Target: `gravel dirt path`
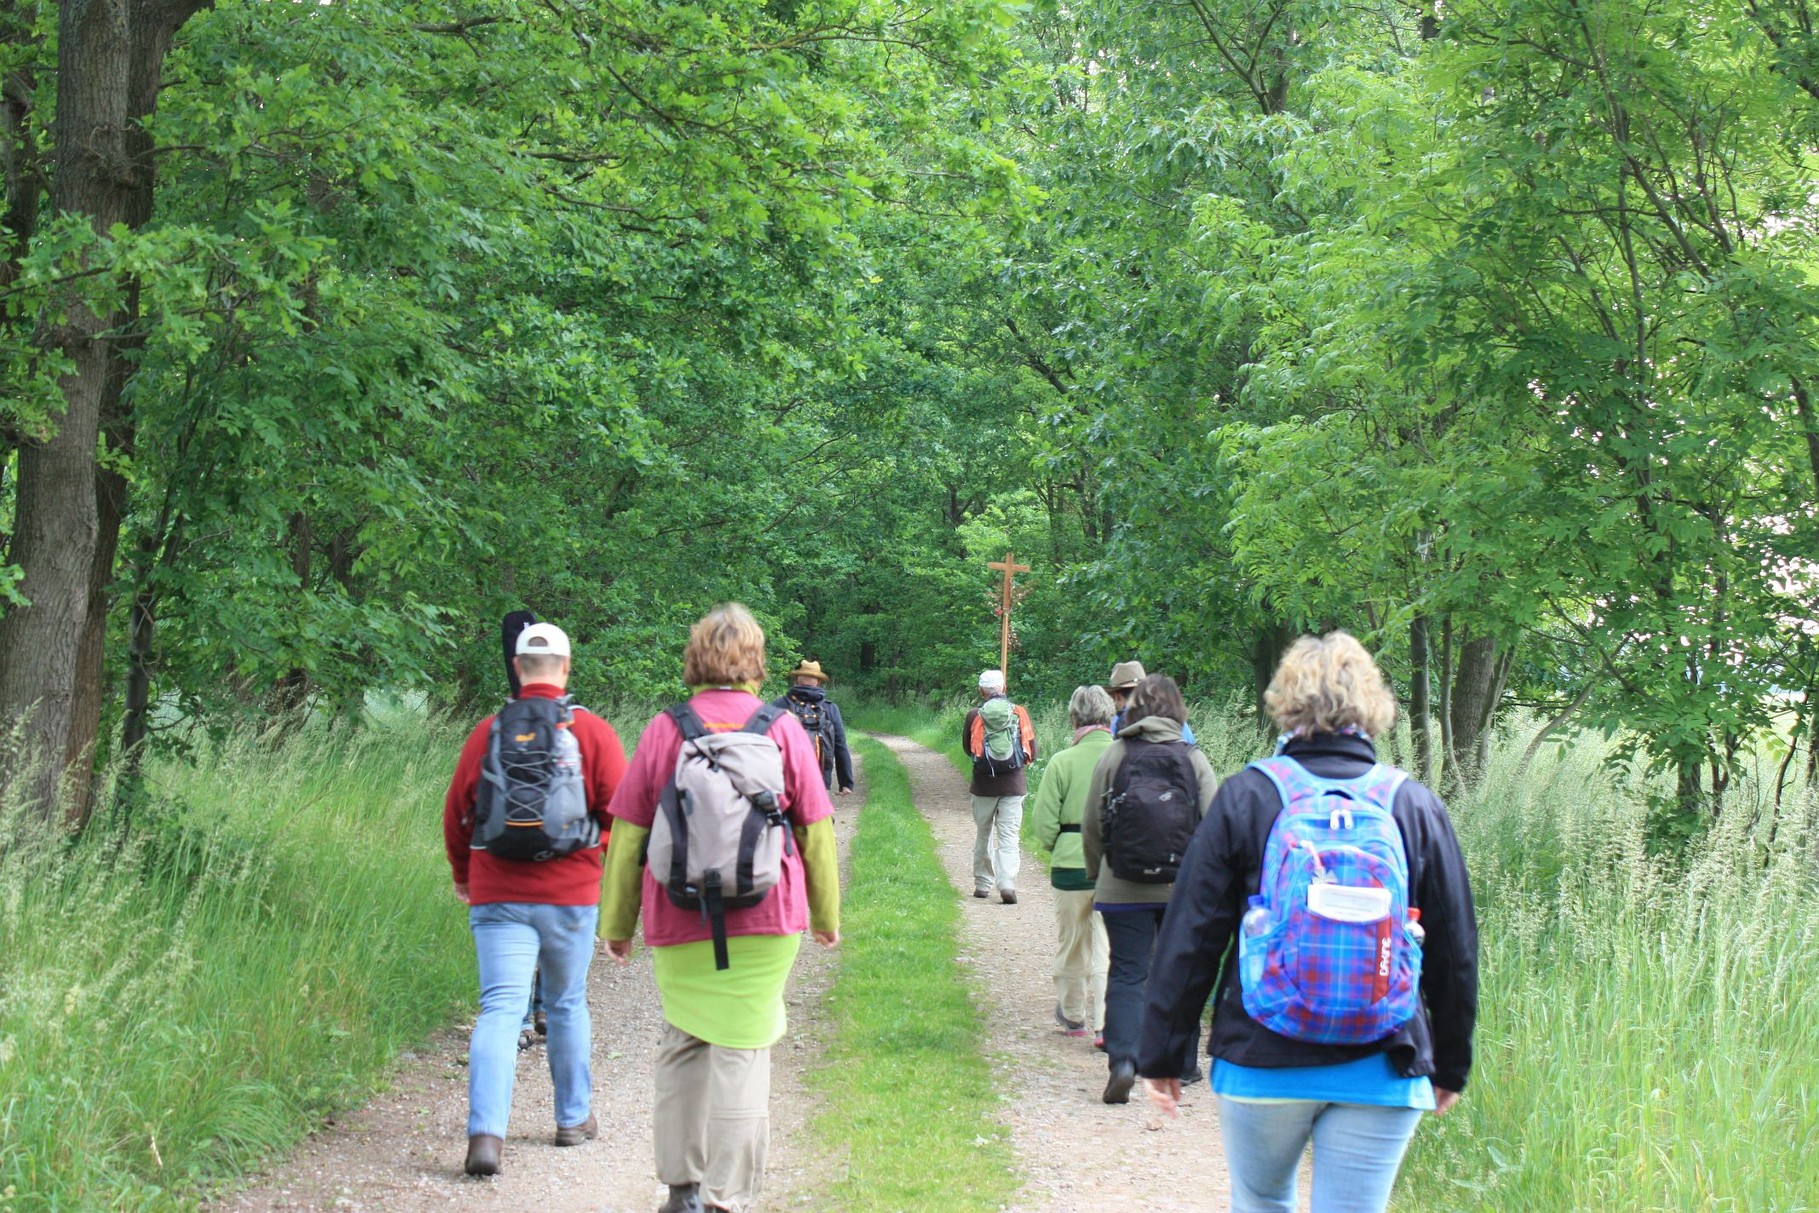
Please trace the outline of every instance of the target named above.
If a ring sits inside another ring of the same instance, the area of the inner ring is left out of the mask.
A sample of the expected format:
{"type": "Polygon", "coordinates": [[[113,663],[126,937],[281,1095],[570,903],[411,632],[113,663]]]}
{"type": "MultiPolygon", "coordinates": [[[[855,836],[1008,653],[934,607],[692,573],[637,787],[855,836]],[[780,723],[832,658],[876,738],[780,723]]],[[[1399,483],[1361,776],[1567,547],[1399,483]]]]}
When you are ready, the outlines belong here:
{"type": "Polygon", "coordinates": [[[1018,905],[971,897],[975,827],[965,780],[944,756],[901,737],[879,737],[908,768],[915,801],[929,822],[964,915],[961,960],[973,971],[975,996],[988,1018],[989,1048],[1007,1106],[1005,1114],[1025,1184],[1012,1206],[1021,1213],[1179,1213],[1226,1210],[1228,1186],[1214,1101],[1203,1082],[1187,1088],[1178,1119],[1164,1120],[1136,1089],[1128,1106],[1107,1106],[1100,1099],[1106,1078],[1106,1058],[1085,1039],[1063,1037],[1053,1019],[1055,993],[1051,969],[1055,939],[1053,903],[1046,873],[1026,852],[1017,884],[1018,905]]]}
{"type": "MultiPolygon", "coordinates": [[[[476,1181],[462,1174],[466,1142],[466,1050],[471,1021],[439,1035],[418,1052],[405,1054],[387,1090],[358,1110],[334,1121],[253,1186],[207,1204],[208,1213],[289,1213],[328,1211],[360,1213],[459,1213],[651,1213],[667,1193],[655,1177],[651,1125],[651,1063],[663,1023],[647,950],[640,947],[625,970],[596,955],[589,977],[593,1030],[594,1107],[601,1138],[576,1148],[554,1148],[551,1083],[542,1046],[520,1054],[503,1170],[497,1178],[476,1181]]],[[[777,1211],[810,1205],[825,1158],[807,1146],[805,1126],[816,1107],[805,1083],[826,1028],[822,999],[835,975],[835,957],[806,940],[788,989],[789,1032],[773,1049],[772,1139],[764,1205],[777,1211]]],[[[836,829],[843,865],[865,789],[862,773],[855,796],[837,799],[836,829]]]]}

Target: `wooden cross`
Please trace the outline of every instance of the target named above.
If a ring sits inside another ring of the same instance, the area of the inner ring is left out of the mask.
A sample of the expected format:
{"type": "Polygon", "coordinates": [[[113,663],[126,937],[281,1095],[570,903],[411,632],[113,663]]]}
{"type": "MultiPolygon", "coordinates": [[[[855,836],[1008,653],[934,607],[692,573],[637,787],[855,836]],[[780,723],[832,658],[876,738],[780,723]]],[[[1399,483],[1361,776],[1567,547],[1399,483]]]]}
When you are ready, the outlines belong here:
{"type": "Polygon", "coordinates": [[[1000,609],[1001,619],[1001,673],[1005,673],[1008,683],[1008,657],[1010,641],[1011,617],[1013,605],[1013,578],[1015,574],[1030,571],[1032,567],[1015,563],[1013,553],[1007,550],[1004,560],[987,563],[989,569],[1003,571],[1000,609]]]}

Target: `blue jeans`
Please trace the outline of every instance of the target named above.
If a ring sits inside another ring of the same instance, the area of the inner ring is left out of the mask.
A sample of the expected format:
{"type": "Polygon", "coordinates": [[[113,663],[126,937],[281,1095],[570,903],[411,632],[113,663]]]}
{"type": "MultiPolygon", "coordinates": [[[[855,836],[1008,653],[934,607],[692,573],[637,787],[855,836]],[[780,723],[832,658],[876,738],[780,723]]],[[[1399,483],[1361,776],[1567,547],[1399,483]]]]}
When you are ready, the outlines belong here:
{"type": "MultiPolygon", "coordinates": [[[[1109,961],[1105,991],[1104,1030],[1108,1068],[1115,1068],[1121,1060],[1135,1063],[1144,1013],[1147,977],[1159,927],[1167,906],[1160,904],[1150,907],[1104,911],[1101,915],[1108,941],[1109,961]]],[[[1191,1069],[1199,1065],[1200,1030],[1196,1023],[1185,1064],[1191,1069]]]]}
{"type": "Polygon", "coordinates": [[[1221,1132],[1231,1181],[1233,1213],[1294,1213],[1296,1206],[1296,1167],[1311,1136],[1313,1144],[1313,1187],[1310,1213],[1385,1213],[1402,1158],[1423,1113],[1415,1109],[1304,1101],[1257,1103],[1221,1097],[1219,1101],[1221,1132]]]}
{"type": "Polygon", "coordinates": [[[562,906],[525,903],[495,903],[470,907],[470,922],[478,955],[481,1009],[470,1040],[468,1134],[506,1135],[517,1059],[517,1036],[535,975],[541,971],[543,1000],[548,1022],[548,1058],[554,1089],[557,1127],[584,1124],[591,1112],[591,1022],[586,997],[586,981],[593,952],[598,906],[562,906]]]}

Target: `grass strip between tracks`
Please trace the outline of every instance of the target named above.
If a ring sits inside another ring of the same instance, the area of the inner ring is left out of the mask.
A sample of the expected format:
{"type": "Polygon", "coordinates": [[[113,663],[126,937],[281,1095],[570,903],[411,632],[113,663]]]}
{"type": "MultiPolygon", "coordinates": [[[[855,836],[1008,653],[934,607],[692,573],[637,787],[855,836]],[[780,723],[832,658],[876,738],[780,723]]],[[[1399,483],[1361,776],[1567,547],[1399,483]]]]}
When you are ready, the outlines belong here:
{"type": "Polygon", "coordinates": [[[959,1213],[1000,1209],[1017,1186],[1006,1129],[995,1116],[997,1097],[983,1047],[983,1024],[957,960],[960,910],[939,860],[931,830],[913,803],[905,767],[884,746],[868,738],[857,740],[869,791],[852,846],[839,973],[829,999],[834,1029],[825,1066],[811,1078],[824,1100],[814,1126],[814,1138],[845,1155],[827,1205],[847,1210],[941,1209],[959,1213]]]}

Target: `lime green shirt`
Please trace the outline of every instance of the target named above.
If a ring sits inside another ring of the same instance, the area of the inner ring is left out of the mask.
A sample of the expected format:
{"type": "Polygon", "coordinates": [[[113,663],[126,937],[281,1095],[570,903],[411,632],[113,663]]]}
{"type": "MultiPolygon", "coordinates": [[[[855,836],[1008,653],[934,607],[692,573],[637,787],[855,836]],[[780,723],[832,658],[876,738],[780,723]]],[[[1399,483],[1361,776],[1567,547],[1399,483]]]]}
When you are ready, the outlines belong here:
{"type": "Polygon", "coordinates": [[[754,935],[728,938],[729,969],[715,970],[712,940],[652,948],[654,971],[666,1021],[682,1031],[718,1046],[740,1049],[764,1049],[780,1039],[788,1025],[783,991],[800,946],[801,936],[754,935]]]}

